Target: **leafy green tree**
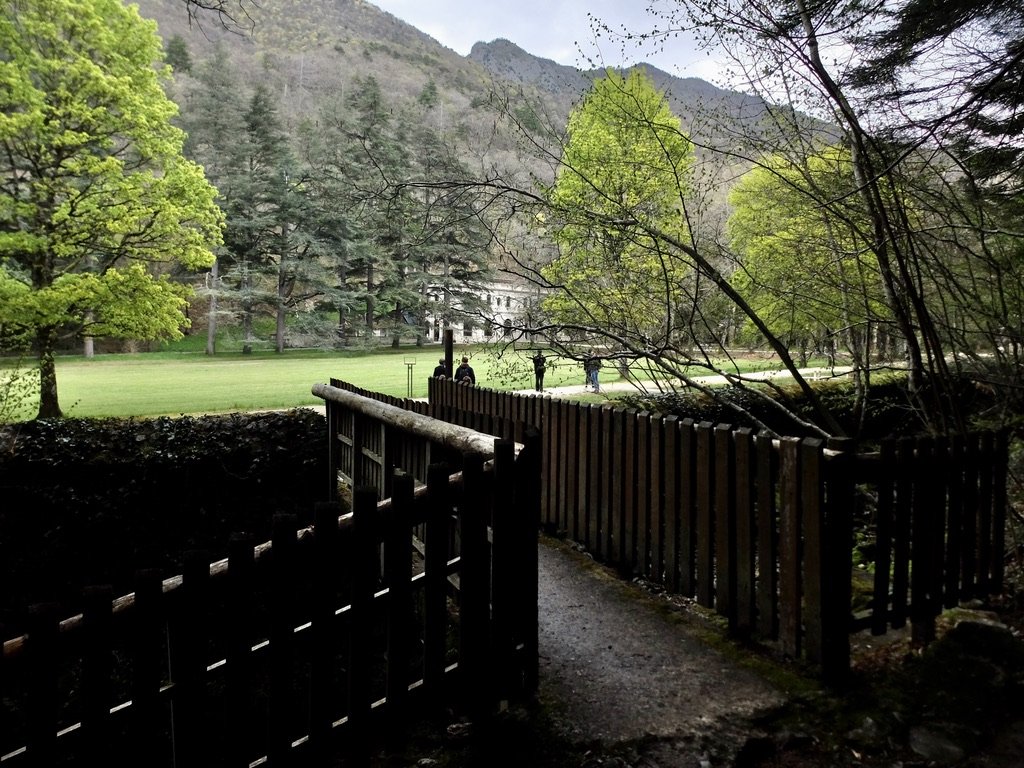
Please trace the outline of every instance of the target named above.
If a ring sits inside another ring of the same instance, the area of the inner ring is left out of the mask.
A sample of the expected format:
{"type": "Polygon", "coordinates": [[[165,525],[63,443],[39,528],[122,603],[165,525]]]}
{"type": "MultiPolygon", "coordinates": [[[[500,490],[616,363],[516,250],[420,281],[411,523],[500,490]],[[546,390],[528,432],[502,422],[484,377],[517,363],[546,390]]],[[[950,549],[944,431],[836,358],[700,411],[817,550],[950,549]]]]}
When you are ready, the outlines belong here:
{"type": "Polygon", "coordinates": [[[834,356],[835,345],[840,343],[859,367],[867,367],[874,331],[881,323],[888,324],[876,261],[872,255],[870,238],[866,237],[867,217],[856,195],[849,152],[838,148],[826,148],[799,167],[785,157],[773,156],[751,170],[730,190],[729,201],[732,208],[727,227],[731,247],[737,252],[741,265],[732,281],[770,328],[792,348],[800,350],[801,365],[806,365],[810,350],[834,356]],[[821,206],[821,197],[835,202],[830,206],[821,206]]]}
{"type": "Polygon", "coordinates": [[[177,108],[161,89],[170,69],[153,66],[163,55],[154,23],[141,20],[136,9],[114,0],[97,0],[84,5],[70,0],[40,0],[31,3],[8,5],[0,17],[0,49],[6,53],[0,65],[0,144],[0,289],[6,297],[1,311],[4,327],[16,327],[32,337],[40,368],[39,417],[60,417],[54,353],[60,332],[142,339],[179,336],[185,319],[186,290],[163,275],[155,275],[148,267],[177,261],[189,269],[207,267],[221,235],[222,215],[200,167],[182,157],[183,133],[171,123],[177,108]]]}
{"type": "Polygon", "coordinates": [[[624,77],[610,69],[569,117],[567,142],[558,176],[548,195],[550,210],[545,222],[559,247],[559,256],[542,271],[545,278],[560,289],[543,302],[552,321],[561,324],[597,324],[615,334],[638,334],[665,340],[673,330],[674,311],[681,297],[676,289],[689,270],[650,233],[654,230],[682,240],[687,230],[681,200],[693,158],[692,146],[665,99],[642,70],[636,68],[624,77]]]}

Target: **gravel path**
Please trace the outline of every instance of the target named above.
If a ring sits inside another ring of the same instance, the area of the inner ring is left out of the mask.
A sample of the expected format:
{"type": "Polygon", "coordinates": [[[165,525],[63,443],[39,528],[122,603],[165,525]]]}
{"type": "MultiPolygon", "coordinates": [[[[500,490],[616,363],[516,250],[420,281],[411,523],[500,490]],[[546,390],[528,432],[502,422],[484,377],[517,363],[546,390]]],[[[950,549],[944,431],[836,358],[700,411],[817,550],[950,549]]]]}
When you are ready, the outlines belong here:
{"type": "Polygon", "coordinates": [[[784,704],[784,696],[753,672],[701,640],[698,622],[672,611],[636,585],[621,580],[583,554],[559,542],[542,538],[539,554],[540,587],[539,606],[540,687],[538,696],[556,731],[572,743],[591,744],[602,750],[626,745],[644,755],[645,765],[667,768],[731,765],[735,754],[756,731],[755,720],[784,704]]]}

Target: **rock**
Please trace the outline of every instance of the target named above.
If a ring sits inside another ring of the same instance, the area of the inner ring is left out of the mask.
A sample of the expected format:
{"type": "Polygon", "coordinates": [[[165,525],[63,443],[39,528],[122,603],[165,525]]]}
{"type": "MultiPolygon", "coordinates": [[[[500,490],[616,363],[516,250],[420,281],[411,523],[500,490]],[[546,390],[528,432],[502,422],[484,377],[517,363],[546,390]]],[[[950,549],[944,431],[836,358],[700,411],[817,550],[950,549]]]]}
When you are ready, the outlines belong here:
{"type": "Polygon", "coordinates": [[[909,746],[914,753],[941,766],[954,765],[963,760],[965,756],[965,750],[944,735],[927,727],[915,727],[910,730],[909,737],[909,746]]]}

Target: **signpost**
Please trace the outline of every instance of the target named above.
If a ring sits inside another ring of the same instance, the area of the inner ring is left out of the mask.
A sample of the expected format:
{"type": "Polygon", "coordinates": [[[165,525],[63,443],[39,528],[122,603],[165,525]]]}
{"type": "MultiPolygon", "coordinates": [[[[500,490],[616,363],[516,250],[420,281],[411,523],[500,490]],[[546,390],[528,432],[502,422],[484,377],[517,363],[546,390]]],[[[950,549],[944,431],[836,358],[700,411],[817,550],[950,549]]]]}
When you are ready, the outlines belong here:
{"type": "Polygon", "coordinates": [[[413,393],[413,367],[416,362],[416,358],[405,357],[404,361],[407,368],[407,396],[412,399],[413,393]]]}

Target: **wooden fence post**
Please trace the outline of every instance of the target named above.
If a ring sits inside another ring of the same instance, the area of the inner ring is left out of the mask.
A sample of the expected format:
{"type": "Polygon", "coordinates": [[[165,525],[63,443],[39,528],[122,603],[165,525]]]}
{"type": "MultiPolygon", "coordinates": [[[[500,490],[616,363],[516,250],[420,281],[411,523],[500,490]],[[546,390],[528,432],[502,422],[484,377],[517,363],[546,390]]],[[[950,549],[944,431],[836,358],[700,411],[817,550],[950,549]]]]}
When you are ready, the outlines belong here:
{"type": "Polygon", "coordinates": [[[779,636],[782,653],[798,659],[801,649],[801,573],[800,456],[800,440],[795,438],[785,438],[780,441],[779,507],[779,636]]]}
{"type": "Polygon", "coordinates": [[[409,474],[396,472],[392,482],[393,496],[385,537],[385,578],[388,591],[387,686],[386,692],[389,721],[398,724],[399,730],[406,720],[410,677],[410,663],[412,643],[412,598],[411,593],[412,561],[411,522],[414,499],[414,478],[409,474]]]}
{"type": "Polygon", "coordinates": [[[252,672],[254,665],[252,656],[255,573],[254,543],[251,535],[238,533],[231,536],[228,546],[228,572],[225,609],[228,632],[226,651],[226,692],[227,714],[226,732],[228,768],[248,768],[252,758],[252,703],[253,695],[252,672]]]}
{"type": "Polygon", "coordinates": [[[775,457],[772,438],[767,432],[757,435],[755,446],[757,509],[757,547],[758,577],[756,589],[757,613],[757,632],[761,637],[774,639],[778,636],[779,618],[778,602],[779,588],[777,569],[779,551],[776,494],[777,489],[776,476],[779,462],[775,457]]]}
{"type": "Polygon", "coordinates": [[[60,701],[58,686],[60,667],[58,653],[59,603],[38,603],[29,608],[27,621],[28,639],[26,644],[27,666],[32,683],[29,687],[26,705],[27,727],[27,748],[28,764],[36,768],[47,768],[57,764],[57,725],[59,721],[60,701]]]}
{"type": "Polygon", "coordinates": [[[756,594],[755,590],[757,569],[755,544],[756,538],[754,452],[752,430],[748,428],[740,428],[734,434],[735,497],[734,507],[736,559],[735,602],[735,630],[747,634],[753,630],[756,618],[756,594]]]}
{"type": "Polygon", "coordinates": [[[347,754],[357,766],[367,760],[372,737],[370,732],[372,648],[371,644],[373,597],[376,586],[378,567],[377,547],[374,529],[378,489],[375,485],[359,485],[354,492],[351,556],[353,562],[351,612],[348,624],[348,645],[349,649],[348,670],[348,730],[349,738],[347,754]]]}
{"type": "Polygon", "coordinates": [[[701,422],[695,427],[696,441],[696,472],[695,476],[696,494],[696,591],[698,603],[705,607],[713,607],[715,598],[714,577],[714,544],[715,538],[713,506],[714,456],[712,449],[713,425],[709,422],[701,422]]]}
{"type": "Polygon", "coordinates": [[[426,529],[425,533],[424,594],[424,681],[427,697],[432,701],[440,701],[444,685],[447,621],[447,575],[446,571],[448,556],[448,520],[451,513],[450,503],[449,470],[445,464],[433,464],[428,469],[428,488],[426,529]]]}
{"type": "Polygon", "coordinates": [[[323,503],[314,506],[314,530],[312,559],[313,575],[311,586],[310,695],[309,740],[311,759],[314,765],[325,766],[330,764],[332,755],[332,725],[335,718],[333,698],[337,685],[333,662],[337,639],[335,612],[337,601],[335,562],[339,559],[339,537],[338,521],[340,506],[334,503],[323,503]]]}
{"type": "Polygon", "coordinates": [[[526,483],[526,478],[517,478],[517,467],[514,452],[515,446],[510,440],[496,440],[494,453],[491,570],[493,580],[491,613],[493,650],[490,663],[492,676],[496,684],[496,693],[499,700],[509,700],[511,693],[522,688],[521,675],[515,662],[516,628],[516,590],[520,588],[518,581],[523,575],[516,564],[517,560],[526,556],[526,552],[516,545],[521,540],[516,527],[522,523],[515,518],[528,513],[528,509],[517,509],[515,493],[517,481],[526,483]]]}
{"type": "Polygon", "coordinates": [[[268,756],[271,767],[285,765],[291,760],[292,726],[294,711],[291,698],[293,671],[294,633],[294,599],[295,569],[297,562],[296,541],[297,519],[295,515],[279,513],[273,517],[270,563],[270,585],[268,598],[270,615],[269,644],[269,664],[270,670],[268,716],[268,756]]]}
{"type": "Polygon", "coordinates": [[[203,753],[212,746],[206,732],[206,657],[208,622],[209,569],[210,557],[207,551],[191,550],[185,553],[181,587],[175,595],[176,604],[170,637],[170,670],[173,695],[172,704],[173,745],[176,764],[184,766],[201,764],[210,758],[203,753]]]}
{"type": "Polygon", "coordinates": [[[160,689],[163,681],[162,660],[165,643],[161,573],[155,569],[144,569],[135,575],[135,596],[130,643],[133,661],[132,672],[132,701],[128,742],[129,764],[146,765],[152,762],[154,754],[159,752],[159,745],[164,742],[160,697],[160,689]]]}
{"type": "Polygon", "coordinates": [[[109,758],[111,731],[112,678],[114,667],[113,660],[113,588],[109,585],[87,587],[84,591],[84,636],[82,685],[83,707],[82,723],[83,733],[83,755],[85,764],[100,765],[109,758]]]}
{"type": "Polygon", "coordinates": [[[732,425],[719,424],[714,427],[714,490],[713,494],[715,558],[716,563],[715,610],[727,619],[730,630],[735,631],[737,624],[735,603],[737,566],[736,560],[735,481],[734,475],[735,469],[732,439],[732,425]]]}
{"type": "Polygon", "coordinates": [[[518,585],[515,617],[515,636],[522,644],[524,657],[521,661],[523,692],[532,693],[537,690],[539,679],[538,633],[539,629],[538,602],[539,588],[538,555],[538,536],[541,525],[541,481],[542,437],[536,427],[528,427],[523,436],[524,446],[516,460],[516,481],[514,491],[514,508],[516,512],[516,550],[519,554],[520,567],[516,579],[518,585]]]}
{"type": "Polygon", "coordinates": [[[826,519],[823,441],[816,438],[804,438],[799,445],[800,464],[799,513],[796,521],[803,534],[798,532],[797,537],[802,538],[801,555],[796,561],[798,573],[802,567],[803,589],[797,591],[795,597],[804,601],[798,624],[803,626],[802,648],[807,659],[816,664],[822,661],[825,601],[834,599],[829,592],[832,586],[831,560],[843,558],[843,553],[830,551],[826,519]]]}
{"type": "Polygon", "coordinates": [[[482,456],[472,454],[464,456],[462,497],[459,504],[461,530],[459,640],[459,676],[464,704],[472,720],[477,721],[487,714],[487,696],[492,682],[487,661],[489,653],[488,643],[490,587],[490,557],[487,528],[490,509],[488,494],[484,484],[482,456]]]}
{"type": "Polygon", "coordinates": [[[821,665],[823,679],[830,685],[842,685],[849,679],[851,655],[850,637],[852,605],[853,541],[853,524],[856,494],[854,472],[855,442],[845,438],[834,438],[829,441],[829,447],[836,451],[827,464],[825,533],[826,571],[822,617],[821,665]]]}

